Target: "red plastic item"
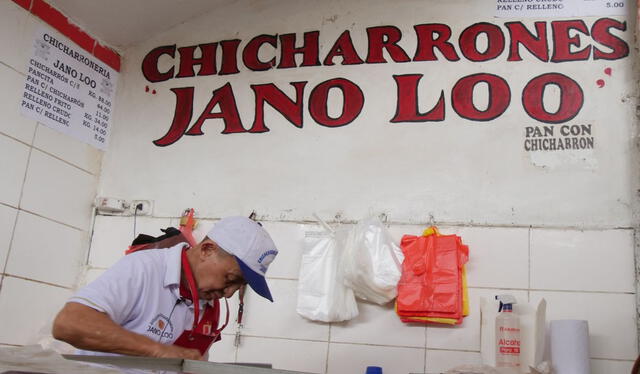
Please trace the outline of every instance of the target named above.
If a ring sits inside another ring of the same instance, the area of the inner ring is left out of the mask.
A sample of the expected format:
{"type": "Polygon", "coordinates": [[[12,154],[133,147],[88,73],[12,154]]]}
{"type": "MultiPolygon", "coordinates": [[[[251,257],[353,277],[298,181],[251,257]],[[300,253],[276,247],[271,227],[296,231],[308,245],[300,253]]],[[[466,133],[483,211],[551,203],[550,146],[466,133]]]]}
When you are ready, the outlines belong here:
{"type": "Polygon", "coordinates": [[[400,243],[405,257],[402,267],[402,275],[398,285],[397,312],[400,317],[421,317],[450,318],[462,321],[462,267],[468,260],[468,247],[462,244],[461,238],[455,235],[437,236],[419,236],[405,235],[400,243]]]}

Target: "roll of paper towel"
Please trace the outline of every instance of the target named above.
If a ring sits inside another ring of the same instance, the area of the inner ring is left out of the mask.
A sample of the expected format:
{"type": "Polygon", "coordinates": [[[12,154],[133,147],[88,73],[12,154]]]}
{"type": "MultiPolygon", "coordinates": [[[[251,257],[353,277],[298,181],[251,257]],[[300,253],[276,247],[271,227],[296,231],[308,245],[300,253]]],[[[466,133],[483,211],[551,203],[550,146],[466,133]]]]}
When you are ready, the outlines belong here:
{"type": "Polygon", "coordinates": [[[589,345],[589,339],[588,322],[583,320],[552,320],[550,323],[550,344],[551,360],[554,372],[557,374],[590,374],[589,345]]]}

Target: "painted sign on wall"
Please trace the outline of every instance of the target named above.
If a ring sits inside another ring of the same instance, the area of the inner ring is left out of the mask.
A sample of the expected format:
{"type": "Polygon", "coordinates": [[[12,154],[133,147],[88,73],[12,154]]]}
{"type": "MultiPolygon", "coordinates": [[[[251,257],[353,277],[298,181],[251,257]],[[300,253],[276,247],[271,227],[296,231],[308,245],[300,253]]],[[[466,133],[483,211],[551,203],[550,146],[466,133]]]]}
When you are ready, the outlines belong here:
{"type": "MultiPolygon", "coordinates": [[[[444,23],[414,24],[415,42],[412,52],[399,44],[403,37],[401,30],[394,26],[367,27],[367,56],[358,55],[349,30],[343,31],[337,39],[323,42],[333,45],[326,54],[320,55],[320,31],[305,32],[300,41],[297,34],[259,35],[245,43],[238,39],[186,46],[166,45],[148,51],[142,62],[142,71],[147,81],[153,83],[175,80],[177,86],[180,79],[215,75],[224,76],[237,74],[243,71],[258,71],[344,65],[361,65],[395,63],[443,62],[454,66],[459,61],[480,63],[498,60],[518,62],[526,58],[549,65],[548,72],[541,74],[529,74],[527,84],[519,91],[514,91],[507,79],[499,74],[480,72],[462,76],[450,87],[418,87],[425,74],[397,74],[375,78],[392,80],[396,91],[383,93],[395,99],[395,113],[388,113],[388,124],[441,122],[453,118],[484,122],[500,118],[510,106],[519,106],[529,118],[542,125],[567,123],[579,114],[585,102],[585,90],[570,75],[554,71],[558,63],[622,59],[629,55],[629,46],[619,35],[627,30],[627,23],[610,18],[599,18],[590,27],[581,19],[535,22],[532,28],[518,21],[499,24],[484,22],[472,24],[461,31],[457,40],[452,39],[452,28],[444,23]],[[485,108],[476,104],[479,86],[486,87],[488,100],[485,108]],[[424,102],[422,89],[436,91],[439,97],[435,102],[424,102]],[[453,108],[453,113],[447,113],[446,106],[453,108]],[[267,53],[271,58],[260,58],[267,53]]],[[[260,133],[270,131],[263,113],[267,104],[276,110],[293,126],[302,128],[304,111],[319,125],[331,128],[346,126],[358,118],[367,102],[367,95],[382,94],[365,92],[358,82],[341,77],[335,77],[310,87],[307,81],[294,81],[289,83],[295,90],[295,95],[288,95],[274,83],[251,85],[255,104],[251,126],[242,122],[233,86],[229,83],[216,88],[204,108],[194,108],[195,86],[171,87],[176,102],[173,120],[164,136],[153,141],[156,146],[168,146],[180,140],[183,135],[204,135],[203,126],[208,120],[217,119],[224,123],[222,134],[243,133],[260,133]],[[332,92],[338,92],[343,99],[333,107],[329,98],[332,92]]],[[[587,149],[595,147],[590,124],[582,123],[569,127],[527,126],[524,147],[525,151],[578,149],[587,149]]]]}

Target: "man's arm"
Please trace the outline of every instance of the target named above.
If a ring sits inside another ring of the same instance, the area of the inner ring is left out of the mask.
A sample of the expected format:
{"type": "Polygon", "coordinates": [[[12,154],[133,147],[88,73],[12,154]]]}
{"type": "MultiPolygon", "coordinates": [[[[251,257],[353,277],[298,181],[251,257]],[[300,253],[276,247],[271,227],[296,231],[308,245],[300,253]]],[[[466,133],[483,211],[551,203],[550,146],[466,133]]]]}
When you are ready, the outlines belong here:
{"type": "Polygon", "coordinates": [[[52,334],[55,339],[64,341],[80,349],[138,356],[163,357],[173,357],[198,360],[204,359],[197,350],[159,343],[145,336],[126,330],[111,320],[108,315],[80,303],[68,302],[58,314],[53,324],[52,334]]]}

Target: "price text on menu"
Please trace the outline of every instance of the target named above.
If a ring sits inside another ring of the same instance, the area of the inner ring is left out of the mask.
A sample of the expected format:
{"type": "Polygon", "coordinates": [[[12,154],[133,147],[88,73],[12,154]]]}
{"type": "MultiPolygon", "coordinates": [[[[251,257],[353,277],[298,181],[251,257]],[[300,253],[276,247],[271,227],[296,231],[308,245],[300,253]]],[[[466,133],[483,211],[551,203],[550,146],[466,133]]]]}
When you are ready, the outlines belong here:
{"type": "Polygon", "coordinates": [[[615,1],[609,0],[496,0],[495,17],[548,17],[553,18],[579,16],[623,16],[627,15],[628,9],[628,0],[619,0],[615,1]]]}

